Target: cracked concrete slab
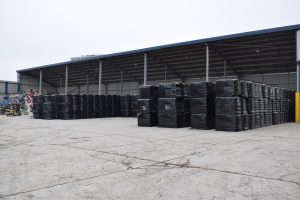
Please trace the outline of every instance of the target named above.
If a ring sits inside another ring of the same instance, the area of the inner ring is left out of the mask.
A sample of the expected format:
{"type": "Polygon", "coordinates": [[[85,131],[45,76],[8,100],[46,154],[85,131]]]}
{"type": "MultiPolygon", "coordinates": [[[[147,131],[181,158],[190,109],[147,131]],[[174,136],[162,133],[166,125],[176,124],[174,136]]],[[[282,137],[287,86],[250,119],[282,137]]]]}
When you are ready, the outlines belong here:
{"type": "Polygon", "coordinates": [[[210,130],[193,130],[189,128],[173,129],[153,127],[149,128],[137,127],[136,118],[119,118],[72,120],[33,120],[25,116],[9,118],[0,115],[0,199],[147,199],[275,199],[300,199],[300,126],[296,124],[285,124],[241,132],[233,133],[210,130]]]}

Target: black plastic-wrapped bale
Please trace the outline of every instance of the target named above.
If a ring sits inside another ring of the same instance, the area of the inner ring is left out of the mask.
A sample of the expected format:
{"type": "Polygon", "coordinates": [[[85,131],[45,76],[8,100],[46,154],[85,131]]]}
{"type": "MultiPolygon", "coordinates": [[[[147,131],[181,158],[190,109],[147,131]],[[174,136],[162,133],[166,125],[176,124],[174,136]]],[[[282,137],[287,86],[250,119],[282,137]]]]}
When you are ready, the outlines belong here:
{"type": "Polygon", "coordinates": [[[107,98],[106,101],[106,105],[107,105],[106,109],[107,113],[106,116],[108,117],[112,117],[113,115],[113,111],[112,96],[111,95],[107,95],[106,98],[107,98]]]}
{"type": "Polygon", "coordinates": [[[254,114],[258,112],[259,112],[259,100],[256,98],[249,98],[248,101],[248,113],[254,114]]]}
{"type": "Polygon", "coordinates": [[[256,113],[255,116],[255,126],[256,128],[260,128],[261,126],[261,117],[260,113],[256,113]]]}
{"type": "Polygon", "coordinates": [[[157,112],[158,110],[158,104],[157,100],[153,99],[138,99],[137,101],[138,113],[146,113],[157,112]]]}
{"type": "Polygon", "coordinates": [[[183,89],[183,96],[185,97],[189,97],[190,95],[190,88],[189,84],[186,83],[182,83],[183,87],[182,85],[183,89]]]}
{"type": "Polygon", "coordinates": [[[120,112],[119,111],[118,109],[120,108],[119,103],[118,95],[112,95],[112,117],[118,117],[120,112]]]}
{"type": "Polygon", "coordinates": [[[252,82],[248,81],[247,83],[248,95],[249,97],[253,98],[257,97],[257,94],[255,88],[255,84],[252,82]]]}
{"type": "Polygon", "coordinates": [[[213,82],[191,82],[190,85],[190,97],[193,98],[214,98],[216,94],[216,84],[213,82]]]}
{"type": "Polygon", "coordinates": [[[100,117],[103,118],[107,117],[107,110],[106,99],[106,95],[100,95],[99,99],[100,101],[100,117]]]}
{"type": "Polygon", "coordinates": [[[272,115],[272,124],[275,125],[280,124],[280,113],[278,112],[273,112],[272,115]]]}
{"type": "Polygon", "coordinates": [[[210,99],[204,98],[191,98],[190,100],[191,114],[203,114],[214,115],[215,113],[215,101],[210,99]]]}
{"type": "Polygon", "coordinates": [[[46,95],[47,96],[44,96],[43,113],[43,119],[55,119],[56,117],[55,109],[55,105],[52,101],[52,99],[50,95],[46,95]]]}
{"type": "Polygon", "coordinates": [[[265,102],[263,98],[260,98],[258,99],[259,103],[259,108],[260,112],[265,112],[265,102]]]}
{"type": "Polygon", "coordinates": [[[121,96],[121,117],[128,117],[129,115],[128,109],[128,105],[126,96],[121,96]]]}
{"type": "Polygon", "coordinates": [[[189,112],[184,112],[184,126],[186,127],[190,127],[191,125],[191,113],[189,112]]]}
{"type": "Polygon", "coordinates": [[[245,98],[241,98],[241,113],[244,114],[248,114],[247,100],[245,98]]]}
{"type": "Polygon", "coordinates": [[[160,114],[165,113],[169,114],[170,113],[175,113],[184,112],[184,98],[159,98],[158,101],[158,111],[160,114]]]}
{"type": "Polygon", "coordinates": [[[158,116],[158,125],[159,127],[174,128],[180,128],[185,126],[184,113],[160,113],[159,111],[158,116]]]}
{"type": "Polygon", "coordinates": [[[87,94],[87,117],[90,118],[94,118],[94,101],[93,103],[94,98],[93,95],[89,94],[88,96],[87,94]]]}
{"type": "Polygon", "coordinates": [[[158,124],[158,118],[157,113],[137,113],[138,126],[145,127],[150,127],[157,126],[158,124]]]}
{"type": "Polygon", "coordinates": [[[132,109],[132,117],[136,117],[137,116],[137,112],[138,106],[137,105],[138,95],[134,95],[130,96],[132,97],[132,107],[131,105],[132,109]]]}
{"type": "Polygon", "coordinates": [[[73,96],[73,119],[81,119],[81,108],[80,110],[81,99],[80,95],[76,94],[74,95],[73,96]]]}
{"type": "Polygon", "coordinates": [[[241,92],[240,81],[236,79],[231,79],[229,80],[217,80],[216,83],[216,96],[219,97],[229,97],[240,96],[241,94],[241,92]]]}
{"type": "Polygon", "coordinates": [[[225,115],[234,115],[241,114],[241,98],[239,97],[217,97],[216,100],[216,111],[215,109],[216,114],[225,115]]]}
{"type": "Polygon", "coordinates": [[[249,114],[249,129],[255,129],[256,128],[255,119],[255,114],[249,114]]]}
{"type": "Polygon", "coordinates": [[[206,130],[215,128],[215,118],[214,116],[210,116],[205,114],[192,114],[191,117],[191,128],[206,130]]]}
{"type": "Polygon", "coordinates": [[[33,99],[33,115],[34,119],[43,119],[43,112],[44,96],[40,95],[36,95],[38,96],[34,96],[33,99]]]}
{"type": "Polygon", "coordinates": [[[248,82],[246,81],[240,81],[241,91],[241,96],[244,98],[248,98],[249,97],[248,90],[248,82]]]}
{"type": "Polygon", "coordinates": [[[171,98],[182,97],[184,96],[184,92],[183,85],[182,83],[162,83],[161,85],[160,83],[158,90],[159,94],[159,98],[171,98]]]}
{"type": "Polygon", "coordinates": [[[141,95],[139,95],[141,99],[157,99],[158,97],[158,87],[153,85],[143,85],[145,86],[140,86],[139,89],[139,94],[141,95]]]}
{"type": "Polygon", "coordinates": [[[260,127],[265,127],[266,125],[265,116],[266,112],[261,112],[260,115],[260,127]]]}
{"type": "Polygon", "coordinates": [[[68,120],[69,119],[73,119],[73,96],[69,94],[70,95],[64,95],[63,98],[64,107],[63,108],[63,113],[64,119],[68,120]]]}
{"type": "Polygon", "coordinates": [[[119,95],[117,95],[117,116],[121,116],[121,96],[119,95]]]}
{"type": "Polygon", "coordinates": [[[216,120],[215,127],[217,131],[233,131],[233,132],[237,131],[241,131],[242,129],[242,115],[221,115],[217,114],[216,116],[216,120]]]}
{"type": "Polygon", "coordinates": [[[242,114],[242,129],[244,130],[248,130],[249,128],[249,115],[247,114],[242,114]]]}
{"type": "Polygon", "coordinates": [[[93,98],[94,98],[93,101],[93,105],[94,117],[96,118],[100,118],[100,96],[98,95],[94,95],[93,98]]]}
{"type": "Polygon", "coordinates": [[[81,119],[85,119],[88,118],[87,105],[87,95],[83,94],[79,96],[81,97],[80,111],[81,115],[81,119]]]}
{"type": "Polygon", "coordinates": [[[263,99],[264,98],[268,98],[268,94],[267,87],[265,84],[261,84],[262,94],[263,99]]]}

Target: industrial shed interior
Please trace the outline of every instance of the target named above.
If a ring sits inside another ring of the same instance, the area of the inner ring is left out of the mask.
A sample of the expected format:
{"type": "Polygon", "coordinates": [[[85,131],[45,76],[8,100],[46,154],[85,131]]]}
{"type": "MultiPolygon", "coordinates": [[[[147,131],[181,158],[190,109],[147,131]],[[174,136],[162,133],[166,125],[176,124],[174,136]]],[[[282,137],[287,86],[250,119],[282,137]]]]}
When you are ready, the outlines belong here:
{"type": "Polygon", "coordinates": [[[155,84],[163,82],[173,82],[175,81],[186,82],[206,80],[212,81],[218,79],[235,78],[252,81],[285,88],[295,90],[297,89],[297,73],[296,44],[297,32],[300,28],[300,25],[289,26],[243,33],[185,42],[148,48],[112,54],[96,56],[84,59],[53,64],[20,70],[18,71],[18,78],[20,85],[20,90],[35,89],[55,93],[82,94],[86,93],[91,94],[117,94],[121,95],[130,94],[138,94],[138,86],[144,84],[155,84]]]}

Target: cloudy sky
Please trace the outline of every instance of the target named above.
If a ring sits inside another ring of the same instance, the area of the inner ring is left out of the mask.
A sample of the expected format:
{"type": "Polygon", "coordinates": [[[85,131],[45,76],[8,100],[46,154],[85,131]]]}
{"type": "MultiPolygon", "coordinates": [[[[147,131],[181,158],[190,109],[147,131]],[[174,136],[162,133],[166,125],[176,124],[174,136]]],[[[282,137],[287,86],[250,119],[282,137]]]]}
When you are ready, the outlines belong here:
{"type": "Polygon", "coordinates": [[[300,0],[294,0],[191,0],[61,0],[0,0],[0,80],[9,80],[14,81],[18,78],[15,70],[69,60],[71,57],[89,54],[104,54],[153,46],[172,43],[242,32],[296,24],[300,24],[300,0]]]}

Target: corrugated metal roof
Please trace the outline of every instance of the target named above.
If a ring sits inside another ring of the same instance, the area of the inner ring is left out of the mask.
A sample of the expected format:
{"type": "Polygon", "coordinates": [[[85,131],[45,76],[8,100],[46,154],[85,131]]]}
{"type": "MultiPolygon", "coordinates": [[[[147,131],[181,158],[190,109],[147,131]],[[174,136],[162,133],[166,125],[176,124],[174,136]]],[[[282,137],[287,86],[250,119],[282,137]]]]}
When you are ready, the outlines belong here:
{"type": "Polygon", "coordinates": [[[148,52],[165,49],[176,47],[180,47],[197,44],[202,44],[219,41],[222,40],[235,39],[250,36],[260,35],[262,34],[273,33],[292,30],[296,30],[300,29],[300,24],[296,24],[298,25],[293,25],[281,27],[267,29],[254,31],[246,32],[241,33],[215,37],[202,39],[183,42],[164,45],[134,50],[128,51],[109,54],[96,56],[95,57],[79,60],[73,61],[69,61],[57,63],[46,65],[35,67],[18,70],[16,71],[19,72],[24,72],[32,70],[47,68],[52,67],[56,67],[65,65],[78,64],[83,63],[89,61],[97,61],[97,60],[110,58],[122,56],[131,55],[139,53],[148,52]]]}

